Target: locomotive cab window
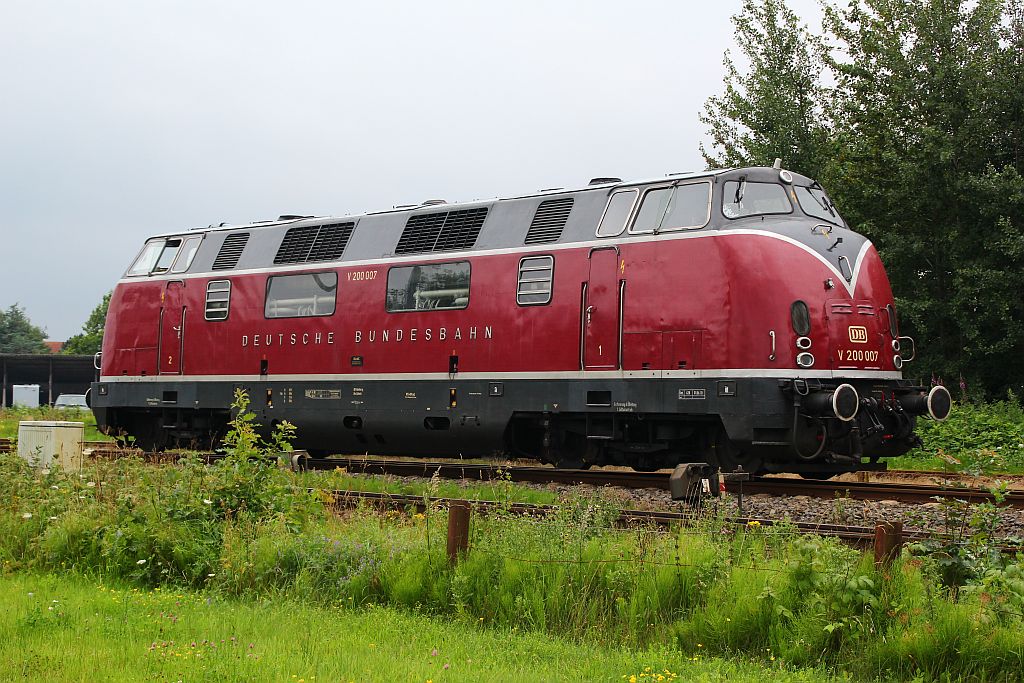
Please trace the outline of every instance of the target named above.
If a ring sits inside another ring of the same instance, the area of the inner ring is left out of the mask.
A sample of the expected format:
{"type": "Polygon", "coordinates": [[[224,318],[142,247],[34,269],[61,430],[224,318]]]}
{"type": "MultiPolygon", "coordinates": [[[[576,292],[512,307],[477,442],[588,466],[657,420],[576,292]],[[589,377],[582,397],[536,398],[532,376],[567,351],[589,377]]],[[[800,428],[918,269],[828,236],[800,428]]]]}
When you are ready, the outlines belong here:
{"type": "Polygon", "coordinates": [[[521,259],[518,272],[517,305],[542,305],[550,302],[552,295],[553,265],[553,256],[547,256],[529,257],[521,259]]]}
{"type": "Polygon", "coordinates": [[[228,318],[230,302],[231,284],[230,280],[215,280],[208,283],[206,292],[205,311],[205,319],[208,321],[222,321],[228,318]]]}
{"type": "Polygon", "coordinates": [[[597,235],[601,237],[615,236],[622,233],[639,193],[636,189],[617,192],[611,195],[597,230],[597,235]]]}
{"type": "Polygon", "coordinates": [[[655,233],[687,229],[697,229],[705,226],[710,218],[711,183],[700,182],[667,187],[652,188],[645,193],[639,209],[630,230],[630,234],[655,233]]]}
{"type": "Polygon", "coordinates": [[[725,217],[733,219],[756,215],[779,214],[788,214],[794,211],[786,190],[780,185],[775,183],[751,182],[741,178],[737,181],[729,181],[724,184],[722,203],[722,212],[725,217]]]}
{"type": "Polygon", "coordinates": [[[454,310],[468,308],[470,291],[470,263],[465,261],[460,262],[394,267],[388,271],[386,306],[387,312],[399,312],[429,310],[454,310]]]}
{"type": "Polygon", "coordinates": [[[329,316],[335,313],[338,276],[336,272],[322,272],[282,276],[272,276],[268,278],[265,305],[265,317],[269,319],[278,318],[329,316]]]}
{"type": "Polygon", "coordinates": [[[166,240],[162,239],[149,240],[128,271],[126,276],[138,276],[147,275],[153,272],[161,255],[164,250],[166,240]]]}
{"type": "Polygon", "coordinates": [[[821,187],[815,184],[811,186],[795,186],[795,192],[799,205],[806,214],[815,218],[819,218],[840,226],[846,226],[834,205],[821,187]]]}

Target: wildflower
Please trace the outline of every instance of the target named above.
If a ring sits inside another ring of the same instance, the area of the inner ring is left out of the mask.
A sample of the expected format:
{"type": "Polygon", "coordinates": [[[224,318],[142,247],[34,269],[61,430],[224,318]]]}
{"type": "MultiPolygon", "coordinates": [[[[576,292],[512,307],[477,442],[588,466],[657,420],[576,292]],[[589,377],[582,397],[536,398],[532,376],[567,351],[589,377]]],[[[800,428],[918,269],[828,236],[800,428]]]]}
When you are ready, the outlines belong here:
{"type": "Polygon", "coordinates": [[[92,488],[96,486],[96,483],[92,481],[90,481],[86,483],[86,485],[87,487],[92,488]]]}
{"type": "Polygon", "coordinates": [[[203,503],[207,505],[212,505],[212,500],[207,499],[203,499],[203,503]]]}
{"type": "Polygon", "coordinates": [[[29,519],[33,517],[32,513],[28,512],[24,513],[23,512],[22,518],[25,519],[29,519]]]}
{"type": "Polygon", "coordinates": [[[433,648],[431,652],[431,656],[436,657],[438,654],[438,652],[436,648],[433,648]]]}
{"type": "Polygon", "coordinates": [[[43,469],[42,471],[41,469],[41,474],[45,476],[50,474],[52,472],[48,469],[43,469]]]}
{"type": "Polygon", "coordinates": [[[756,520],[752,520],[747,523],[748,528],[749,527],[758,527],[762,524],[758,521],[756,520]]]}
{"type": "Polygon", "coordinates": [[[147,562],[146,561],[145,559],[139,559],[136,564],[139,565],[143,565],[147,562]]]}
{"type": "Polygon", "coordinates": [[[59,486],[55,485],[51,485],[50,488],[50,489],[55,490],[59,490],[59,486]]]}
{"type": "Polygon", "coordinates": [[[450,664],[449,663],[445,663],[443,666],[444,671],[445,670],[447,670],[450,668],[450,664]]]}

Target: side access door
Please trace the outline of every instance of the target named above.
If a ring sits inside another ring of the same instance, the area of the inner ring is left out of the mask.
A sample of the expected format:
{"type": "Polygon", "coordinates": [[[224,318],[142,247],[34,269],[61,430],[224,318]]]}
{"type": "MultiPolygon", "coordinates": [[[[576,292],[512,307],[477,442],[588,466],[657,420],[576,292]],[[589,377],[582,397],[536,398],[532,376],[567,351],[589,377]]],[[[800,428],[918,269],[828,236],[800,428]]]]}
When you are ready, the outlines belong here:
{"type": "Polygon", "coordinates": [[[166,283],[162,298],[162,304],[160,316],[160,330],[158,346],[159,374],[181,374],[186,311],[184,294],[185,282],[180,280],[171,280],[166,283]]]}
{"type": "Polygon", "coordinates": [[[619,256],[617,247],[593,248],[589,255],[589,274],[583,288],[581,319],[581,353],[582,365],[585,370],[601,370],[618,369],[620,365],[620,344],[622,300],[622,284],[619,278],[619,256]]]}

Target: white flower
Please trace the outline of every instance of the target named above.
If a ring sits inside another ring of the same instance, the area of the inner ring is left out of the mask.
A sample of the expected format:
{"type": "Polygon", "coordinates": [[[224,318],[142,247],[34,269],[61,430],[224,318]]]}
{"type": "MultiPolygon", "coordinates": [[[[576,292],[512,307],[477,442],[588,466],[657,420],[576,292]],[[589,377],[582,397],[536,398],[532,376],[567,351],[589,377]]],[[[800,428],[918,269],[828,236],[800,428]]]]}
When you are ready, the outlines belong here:
{"type": "Polygon", "coordinates": [[[29,519],[33,517],[32,513],[28,512],[24,513],[23,512],[22,518],[25,519],[29,519]]]}
{"type": "Polygon", "coordinates": [[[136,564],[138,565],[142,565],[146,563],[146,560],[144,559],[139,559],[136,564]]]}
{"type": "Polygon", "coordinates": [[[216,574],[215,573],[211,573],[207,575],[209,577],[207,578],[212,578],[216,576],[216,574]]]}
{"type": "Polygon", "coordinates": [[[48,475],[52,472],[48,469],[45,469],[41,470],[41,475],[46,476],[48,475]]]}
{"type": "Polygon", "coordinates": [[[57,490],[60,488],[56,485],[52,485],[49,487],[53,490],[57,490]]]}
{"type": "Polygon", "coordinates": [[[203,499],[203,503],[207,505],[212,505],[212,500],[207,499],[203,499]]]}
{"type": "Polygon", "coordinates": [[[50,521],[54,521],[58,519],[58,517],[56,516],[50,516],[49,519],[50,521]]]}
{"type": "Polygon", "coordinates": [[[87,482],[86,486],[91,488],[96,486],[95,482],[91,481],[90,481],[88,482],[87,482]]]}

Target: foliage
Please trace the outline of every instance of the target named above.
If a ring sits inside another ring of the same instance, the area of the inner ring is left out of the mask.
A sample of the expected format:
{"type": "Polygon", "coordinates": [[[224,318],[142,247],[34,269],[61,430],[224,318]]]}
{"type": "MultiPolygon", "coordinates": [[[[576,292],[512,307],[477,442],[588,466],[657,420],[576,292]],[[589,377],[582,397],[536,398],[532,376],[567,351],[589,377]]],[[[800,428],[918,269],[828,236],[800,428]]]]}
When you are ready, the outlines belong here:
{"type": "Polygon", "coordinates": [[[1021,395],[1024,379],[1024,270],[1019,266],[1024,255],[1024,4],[1019,0],[853,0],[841,7],[826,4],[824,35],[816,36],[799,27],[783,0],[746,0],[735,20],[737,41],[751,64],[741,73],[727,56],[725,94],[710,99],[702,116],[717,154],[704,154],[710,165],[768,163],[772,154],[782,157],[786,166],[822,180],[851,226],[868,236],[880,251],[892,283],[903,333],[917,338],[918,357],[912,369],[953,382],[963,380],[973,398],[1004,396],[1009,388],[1021,395]]]}
{"type": "MultiPolygon", "coordinates": [[[[669,533],[651,528],[615,529],[612,508],[601,499],[573,494],[553,514],[537,519],[502,513],[474,516],[469,552],[452,568],[444,554],[444,509],[432,504],[426,514],[356,510],[335,516],[326,514],[335,473],[319,481],[270,466],[259,481],[276,500],[263,500],[240,461],[226,467],[185,460],[179,466],[149,465],[131,459],[97,463],[79,474],[32,470],[16,456],[0,456],[0,562],[6,570],[80,571],[145,587],[203,587],[214,600],[219,595],[299,600],[326,606],[371,609],[380,604],[452,618],[461,624],[549,634],[636,647],[663,647],[677,659],[743,653],[770,667],[816,666],[820,660],[859,676],[906,679],[950,672],[1010,681],[1021,666],[1023,615],[1018,611],[1019,563],[991,560],[968,578],[956,602],[941,590],[928,556],[905,561],[888,572],[877,571],[870,557],[827,539],[799,534],[785,525],[736,527],[712,517],[669,533]]],[[[236,446],[249,440],[245,419],[236,422],[236,446]]]]}
{"type": "Polygon", "coordinates": [[[48,353],[49,350],[45,344],[45,331],[31,323],[24,310],[15,303],[5,310],[0,310],[0,353],[16,353],[20,354],[41,353],[48,353]]]}
{"type": "Polygon", "coordinates": [[[80,333],[69,338],[62,349],[62,353],[71,354],[85,354],[92,355],[101,351],[105,321],[110,300],[112,293],[108,292],[88,317],[80,333]]]}
{"type": "Polygon", "coordinates": [[[908,457],[941,457],[956,468],[973,474],[984,474],[1024,470],[1024,409],[1012,394],[1008,399],[986,404],[967,402],[956,403],[947,421],[919,420],[917,431],[922,437],[925,446],[913,452],[908,457]]]}
{"type": "Polygon", "coordinates": [[[938,2],[928,0],[859,0],[844,10],[829,10],[827,26],[839,42],[845,59],[836,63],[838,153],[830,165],[833,191],[849,219],[875,242],[889,270],[904,330],[919,340],[916,365],[951,380],[963,376],[980,393],[1000,395],[1024,381],[1024,299],[1011,293],[1024,288],[1020,259],[1024,252],[1024,126],[1010,114],[1024,108],[1024,91],[1007,83],[1020,83],[1024,37],[1019,15],[1007,28],[1014,4],[997,0],[938,2]]]}
{"type": "Polygon", "coordinates": [[[729,52],[723,57],[726,73],[723,94],[708,99],[699,120],[708,127],[712,143],[710,152],[701,144],[701,153],[710,167],[731,167],[749,165],[771,165],[776,157],[783,159],[790,167],[812,176],[817,176],[829,134],[821,108],[828,97],[819,80],[824,66],[825,50],[821,39],[807,30],[782,0],[744,0],[741,11],[733,17],[736,41],[748,66],[748,73],[741,73],[729,52]]]}

